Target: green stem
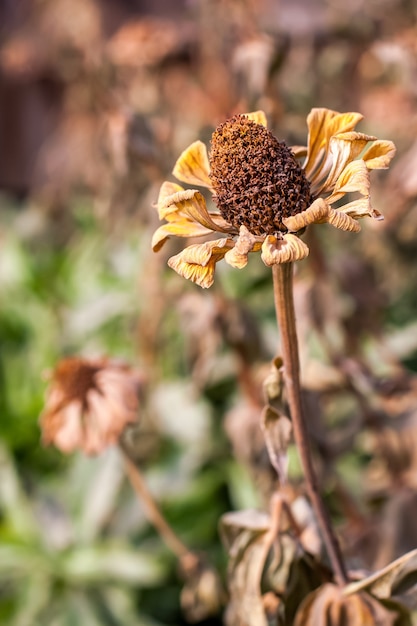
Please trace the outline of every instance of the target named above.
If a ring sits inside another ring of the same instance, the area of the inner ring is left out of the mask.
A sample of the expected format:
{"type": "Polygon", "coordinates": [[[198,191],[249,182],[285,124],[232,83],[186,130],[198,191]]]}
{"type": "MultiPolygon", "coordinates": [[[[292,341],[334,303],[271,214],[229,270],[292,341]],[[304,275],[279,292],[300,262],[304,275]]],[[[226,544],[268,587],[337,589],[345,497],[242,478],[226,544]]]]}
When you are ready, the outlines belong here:
{"type": "Polygon", "coordinates": [[[284,263],[273,266],[274,299],[281,340],[281,349],[284,366],[284,378],[286,393],[292,421],[294,436],[305,478],[307,490],[317,520],[333,571],[336,582],[341,586],[347,583],[348,579],[344,565],[340,547],[332,527],[331,521],[319,491],[316,473],[313,465],[309,443],[309,439],[301,396],[299,356],[293,296],[293,270],[292,263],[284,263]]]}

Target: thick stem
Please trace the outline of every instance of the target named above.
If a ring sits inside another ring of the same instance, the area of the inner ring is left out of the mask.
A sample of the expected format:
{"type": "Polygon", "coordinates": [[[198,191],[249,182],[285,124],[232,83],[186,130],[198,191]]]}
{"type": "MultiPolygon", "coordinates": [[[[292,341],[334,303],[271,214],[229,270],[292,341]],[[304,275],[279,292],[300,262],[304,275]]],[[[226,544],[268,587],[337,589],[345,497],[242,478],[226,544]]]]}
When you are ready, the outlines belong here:
{"type": "Polygon", "coordinates": [[[152,523],[168,547],[178,558],[184,565],[191,565],[197,562],[198,559],[177,536],[163,516],[150,491],[138,467],[130,458],[123,445],[120,446],[124,459],[127,476],[136,494],[143,503],[148,520],[152,523]]]}
{"type": "Polygon", "coordinates": [[[273,266],[274,297],[276,313],[281,337],[281,349],[284,366],[284,381],[293,427],[294,436],[305,478],[308,494],[317,519],[331,564],[336,582],[340,585],[346,584],[348,580],[344,566],[340,548],[332,527],[330,519],[319,491],[317,479],[312,460],[306,423],[301,397],[299,356],[293,296],[293,270],[292,263],[285,263],[273,266]]]}

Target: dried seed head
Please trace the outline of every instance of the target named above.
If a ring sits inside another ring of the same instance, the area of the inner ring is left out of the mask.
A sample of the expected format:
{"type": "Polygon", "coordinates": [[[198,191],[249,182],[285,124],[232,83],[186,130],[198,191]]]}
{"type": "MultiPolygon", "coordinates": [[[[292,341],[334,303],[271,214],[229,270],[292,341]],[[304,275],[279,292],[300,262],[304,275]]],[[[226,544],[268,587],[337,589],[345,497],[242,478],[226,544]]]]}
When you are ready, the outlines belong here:
{"type": "Polygon", "coordinates": [[[210,159],[210,176],[215,193],[214,199],[222,216],[237,228],[244,224],[252,234],[261,236],[287,230],[282,220],[306,210],[312,202],[309,183],[291,151],[284,142],[279,142],[265,127],[250,120],[244,116],[237,115],[219,126],[212,136],[210,159]]]}

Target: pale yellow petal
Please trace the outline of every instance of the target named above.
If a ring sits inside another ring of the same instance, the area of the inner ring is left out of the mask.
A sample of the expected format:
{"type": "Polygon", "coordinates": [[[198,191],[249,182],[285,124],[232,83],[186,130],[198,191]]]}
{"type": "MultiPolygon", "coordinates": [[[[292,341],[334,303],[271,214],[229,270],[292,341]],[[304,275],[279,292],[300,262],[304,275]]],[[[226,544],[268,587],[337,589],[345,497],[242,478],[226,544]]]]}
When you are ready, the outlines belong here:
{"type": "Polygon", "coordinates": [[[200,224],[191,221],[185,218],[180,218],[174,222],[164,224],[155,231],[152,238],[152,248],[154,252],[159,251],[170,237],[174,236],[181,237],[197,237],[206,235],[211,233],[212,230],[206,228],[200,224]]]}
{"type": "Polygon", "coordinates": [[[261,244],[255,236],[243,225],[242,225],[234,247],[225,254],[225,261],[230,265],[238,269],[241,269],[247,265],[248,259],[248,255],[251,251],[260,250],[261,244]]]}
{"type": "Polygon", "coordinates": [[[325,158],[331,137],[340,133],[344,133],[353,130],[358,122],[364,118],[361,114],[352,112],[348,113],[340,113],[324,108],[313,108],[307,118],[307,122],[309,130],[308,141],[308,150],[307,157],[304,167],[307,176],[309,180],[313,180],[321,176],[328,166],[328,160],[325,158]],[[325,160],[326,166],[323,165],[325,160]]]}
{"type": "Polygon", "coordinates": [[[394,156],[396,152],[396,147],[392,141],[384,140],[377,140],[365,151],[362,157],[369,169],[388,169],[391,160],[394,156]]]}
{"type": "Polygon", "coordinates": [[[261,110],[260,110],[253,112],[249,113],[245,113],[244,116],[248,118],[250,120],[265,127],[267,127],[267,121],[265,113],[261,110]]]}
{"type": "Polygon", "coordinates": [[[309,254],[309,250],[307,246],[300,238],[295,235],[290,234],[286,234],[279,238],[269,234],[262,245],[262,250],[261,257],[266,266],[271,266],[277,264],[295,261],[303,259],[309,254]]]}
{"type": "Polygon", "coordinates": [[[328,219],[328,223],[337,228],[344,231],[353,232],[359,232],[361,229],[360,225],[357,220],[345,213],[339,210],[335,209],[331,209],[329,213],[328,219]]]}
{"type": "Polygon", "coordinates": [[[221,232],[230,232],[234,230],[233,227],[226,222],[218,215],[215,220],[213,214],[208,213],[206,202],[204,196],[197,190],[191,189],[179,192],[167,198],[166,203],[164,217],[167,221],[177,221],[179,215],[186,217],[192,221],[200,224],[210,230],[221,232]]]}
{"type": "Polygon", "coordinates": [[[326,179],[321,183],[319,191],[322,192],[331,191],[335,185],[337,180],[347,165],[358,157],[369,142],[376,138],[360,133],[350,132],[340,134],[330,139],[329,152],[331,156],[332,163],[331,168],[326,179]]]}
{"type": "Polygon", "coordinates": [[[282,220],[285,226],[292,232],[297,232],[314,223],[326,223],[328,217],[330,208],[323,198],[318,198],[313,202],[309,208],[302,212],[293,216],[291,216],[282,220]]]}
{"type": "Polygon", "coordinates": [[[224,257],[227,251],[231,249],[234,245],[234,240],[224,238],[213,241],[192,245],[186,248],[180,253],[172,257],[168,261],[168,265],[181,276],[194,282],[204,288],[208,288],[214,283],[215,264],[224,257]]]}
{"type": "Polygon", "coordinates": [[[183,187],[182,187],[176,183],[168,181],[165,181],[161,186],[159,193],[157,203],[157,207],[160,220],[164,219],[163,209],[166,204],[166,200],[171,196],[179,192],[184,191],[183,187]]]}
{"type": "Polygon", "coordinates": [[[211,187],[211,182],[209,174],[210,168],[207,149],[204,143],[198,140],[191,144],[187,149],[182,152],[175,165],[173,171],[173,175],[178,179],[188,184],[195,185],[195,184],[206,187],[211,187]]]}
{"type": "Polygon", "coordinates": [[[332,194],[327,199],[327,201],[330,205],[342,197],[347,193],[357,192],[366,197],[370,195],[370,180],[369,171],[365,163],[362,159],[358,159],[358,160],[348,163],[336,182],[332,194]]]}
{"type": "Polygon", "coordinates": [[[366,197],[351,202],[343,205],[338,210],[343,212],[349,215],[355,219],[361,218],[369,216],[377,220],[383,220],[384,216],[376,209],[372,207],[370,197],[366,197]]]}

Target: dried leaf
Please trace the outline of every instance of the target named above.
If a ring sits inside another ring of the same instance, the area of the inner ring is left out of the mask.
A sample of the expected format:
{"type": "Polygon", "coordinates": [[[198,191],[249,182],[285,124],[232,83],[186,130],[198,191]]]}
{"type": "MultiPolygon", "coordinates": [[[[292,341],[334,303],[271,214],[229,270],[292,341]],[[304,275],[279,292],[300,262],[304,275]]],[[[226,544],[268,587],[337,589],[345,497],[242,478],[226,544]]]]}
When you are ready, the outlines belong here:
{"type": "Polygon", "coordinates": [[[417,574],[417,549],[415,549],[397,559],[382,569],[368,577],[360,581],[350,584],[345,588],[344,593],[349,594],[365,590],[382,599],[386,599],[394,597],[396,590],[400,591],[404,589],[404,581],[417,574]]]}
{"type": "MultiPolygon", "coordinates": [[[[235,539],[230,546],[229,553],[228,580],[230,599],[225,622],[227,626],[268,626],[264,608],[261,590],[261,583],[263,571],[270,547],[268,516],[264,516],[255,511],[244,512],[248,523],[248,528],[240,526],[233,528],[230,524],[230,513],[227,522],[229,537],[235,533],[235,539]]],[[[238,519],[239,524],[244,521],[238,519]]]]}
{"type": "Polygon", "coordinates": [[[328,583],[308,595],[297,612],[294,626],[393,626],[397,624],[398,612],[387,607],[364,591],[347,594],[341,587],[328,583]]]}
{"type": "Polygon", "coordinates": [[[288,448],[291,441],[292,433],[292,425],[290,419],[271,406],[267,405],[262,412],[261,424],[263,431],[267,448],[271,463],[276,471],[278,475],[281,484],[285,484],[287,480],[288,470],[288,448]]]}

